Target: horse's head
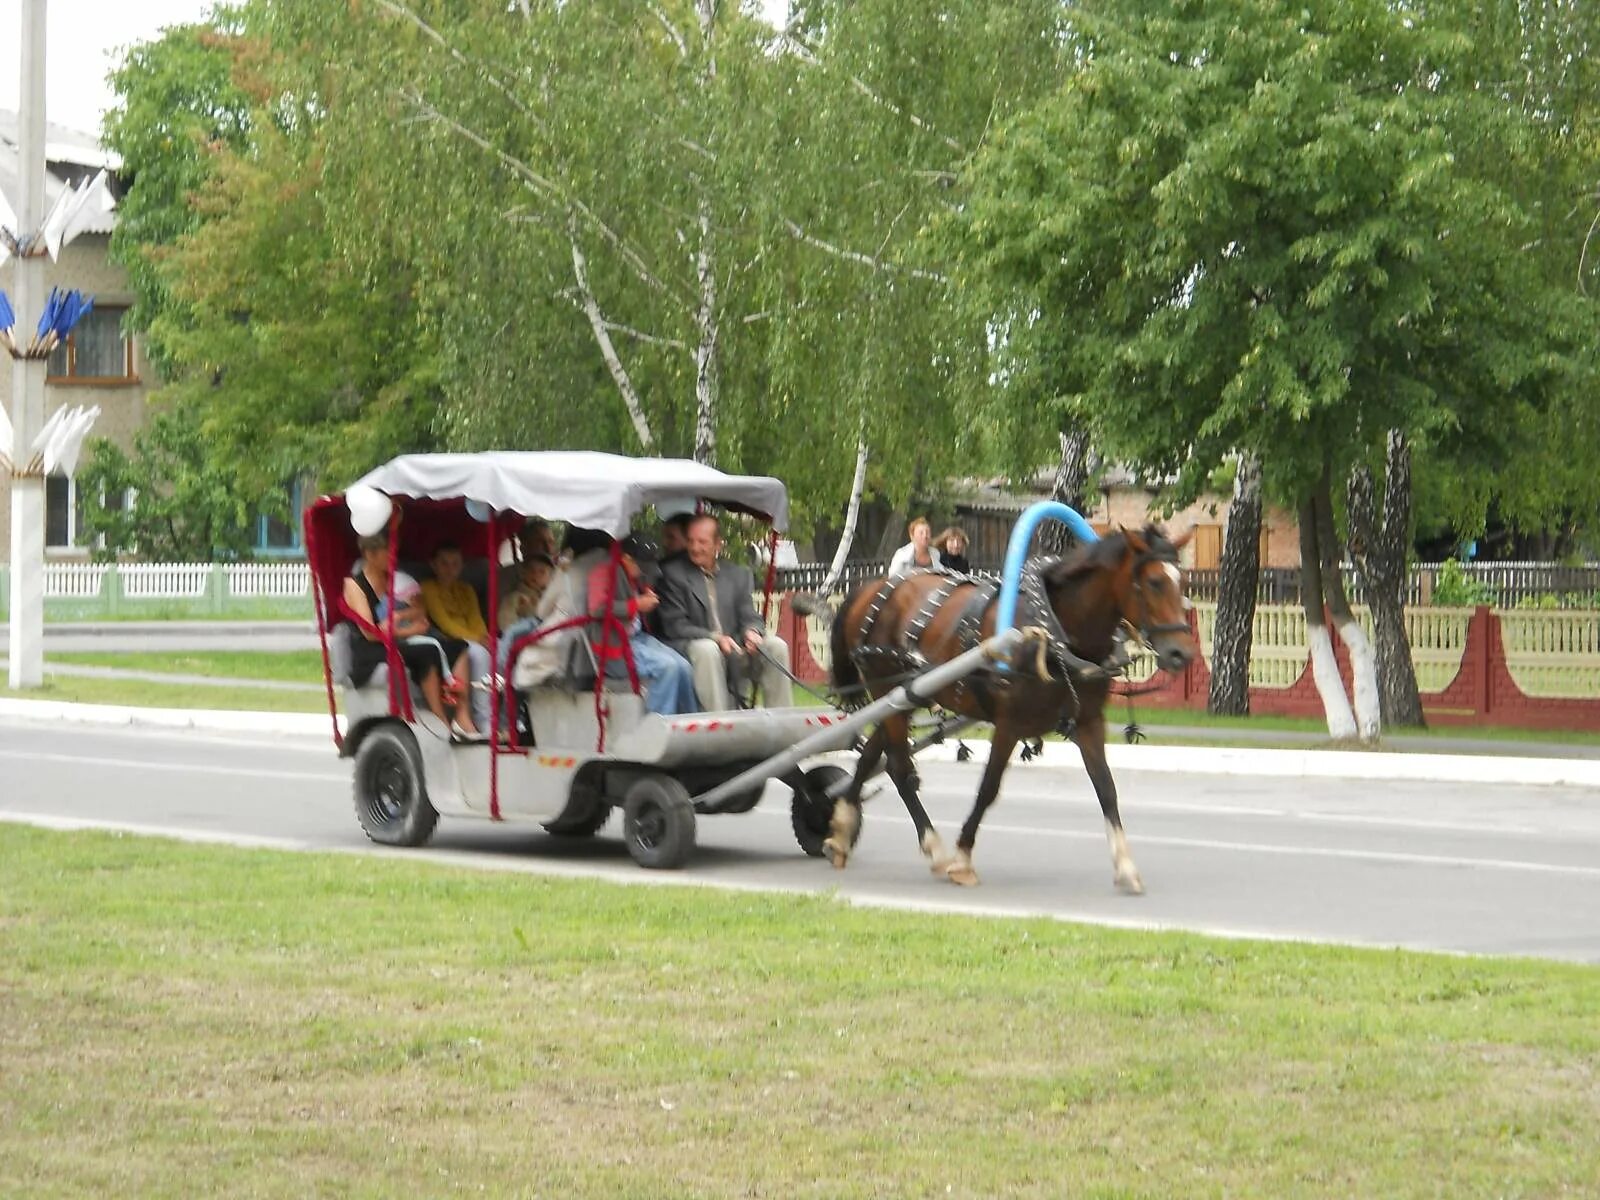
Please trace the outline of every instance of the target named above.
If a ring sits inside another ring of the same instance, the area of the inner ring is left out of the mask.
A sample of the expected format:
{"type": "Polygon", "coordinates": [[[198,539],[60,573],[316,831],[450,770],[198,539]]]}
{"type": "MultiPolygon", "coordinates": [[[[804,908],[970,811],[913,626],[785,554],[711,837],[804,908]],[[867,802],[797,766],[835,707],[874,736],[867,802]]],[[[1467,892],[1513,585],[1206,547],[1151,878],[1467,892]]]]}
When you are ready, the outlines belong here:
{"type": "Polygon", "coordinates": [[[1143,531],[1120,530],[1125,545],[1122,564],[1116,574],[1117,601],[1124,620],[1135,630],[1154,653],[1161,668],[1174,673],[1183,670],[1199,653],[1198,643],[1190,629],[1178,551],[1191,538],[1193,530],[1172,541],[1156,525],[1148,524],[1143,531]]]}
{"type": "Polygon", "coordinates": [[[1158,527],[1148,524],[1142,532],[1125,529],[1084,547],[1051,569],[1046,578],[1063,628],[1083,630],[1097,626],[1107,630],[1121,622],[1134,629],[1156,656],[1161,669],[1179,672],[1198,655],[1199,647],[1189,628],[1177,552],[1190,535],[1171,541],[1158,527]]]}

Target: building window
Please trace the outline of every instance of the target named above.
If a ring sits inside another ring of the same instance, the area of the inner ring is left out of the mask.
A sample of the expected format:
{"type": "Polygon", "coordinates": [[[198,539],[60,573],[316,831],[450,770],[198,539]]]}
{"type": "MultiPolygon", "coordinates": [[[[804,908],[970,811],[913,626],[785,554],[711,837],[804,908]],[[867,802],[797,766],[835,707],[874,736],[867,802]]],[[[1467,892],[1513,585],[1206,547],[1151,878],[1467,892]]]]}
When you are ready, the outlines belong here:
{"type": "MultiPolygon", "coordinates": [[[[46,548],[60,550],[84,547],[85,542],[83,524],[82,499],[75,479],[59,475],[46,476],[46,548]]],[[[115,493],[103,504],[110,511],[127,511],[134,507],[137,495],[134,489],[128,489],[120,493],[115,493]]],[[[103,535],[94,538],[96,549],[105,549],[105,539],[103,535]]]]}
{"type": "Polygon", "coordinates": [[[252,549],[256,554],[267,556],[293,556],[303,552],[300,516],[303,505],[304,485],[298,480],[288,485],[289,499],[287,520],[264,512],[256,517],[252,549]]]}
{"type": "Polygon", "coordinates": [[[122,322],[127,309],[97,307],[82,319],[64,343],[58,346],[49,359],[47,379],[54,382],[115,383],[130,383],[138,381],[134,371],[132,341],[123,333],[122,322]]]}
{"type": "Polygon", "coordinates": [[[75,543],[77,517],[73,481],[65,476],[51,475],[46,477],[46,547],[55,549],[72,547],[75,543]]]}

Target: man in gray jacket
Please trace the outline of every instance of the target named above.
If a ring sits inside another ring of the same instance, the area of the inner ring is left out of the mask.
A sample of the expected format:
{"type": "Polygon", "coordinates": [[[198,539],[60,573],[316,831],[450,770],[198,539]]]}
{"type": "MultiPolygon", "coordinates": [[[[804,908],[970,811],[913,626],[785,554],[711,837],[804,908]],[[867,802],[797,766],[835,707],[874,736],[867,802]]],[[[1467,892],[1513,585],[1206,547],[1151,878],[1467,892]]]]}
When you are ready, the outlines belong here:
{"type": "Polygon", "coordinates": [[[751,678],[758,683],[767,707],[786,707],[792,704],[792,685],[786,673],[791,660],[787,643],[768,632],[753,603],[754,581],[750,569],[719,559],[722,542],[716,517],[704,515],[695,518],[688,528],[687,554],[661,562],[661,621],[664,639],[688,659],[693,669],[697,694],[704,709],[717,712],[731,708],[730,683],[751,678]]]}

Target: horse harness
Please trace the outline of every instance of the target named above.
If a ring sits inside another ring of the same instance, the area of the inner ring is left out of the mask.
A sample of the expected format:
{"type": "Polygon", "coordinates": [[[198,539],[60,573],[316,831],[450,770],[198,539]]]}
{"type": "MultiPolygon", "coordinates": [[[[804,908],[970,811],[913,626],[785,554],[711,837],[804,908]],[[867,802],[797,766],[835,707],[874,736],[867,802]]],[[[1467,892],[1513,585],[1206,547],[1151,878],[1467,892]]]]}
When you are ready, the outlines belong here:
{"type": "MultiPolygon", "coordinates": [[[[961,651],[970,650],[982,642],[981,626],[998,592],[997,582],[935,569],[910,571],[889,578],[880,583],[858,631],[857,648],[851,656],[861,670],[885,664],[898,671],[917,671],[929,665],[920,643],[937,613],[963,586],[972,588],[953,629],[961,651]],[[943,576],[901,632],[896,644],[869,645],[869,641],[884,608],[903,580],[930,573],[943,576]]],[[[1126,620],[1116,634],[1113,650],[1104,661],[1094,662],[1076,654],[1048,599],[1045,575],[1060,559],[1046,558],[1026,562],[1020,580],[1017,623],[1045,631],[1037,670],[1041,678],[1064,682],[1109,680],[1121,675],[1131,659],[1128,632],[1134,632],[1126,620]]],[[[1131,581],[1141,612],[1137,632],[1147,643],[1157,634],[1188,631],[1187,623],[1150,624],[1142,572],[1152,561],[1178,565],[1176,551],[1148,549],[1135,556],[1131,581]]]]}

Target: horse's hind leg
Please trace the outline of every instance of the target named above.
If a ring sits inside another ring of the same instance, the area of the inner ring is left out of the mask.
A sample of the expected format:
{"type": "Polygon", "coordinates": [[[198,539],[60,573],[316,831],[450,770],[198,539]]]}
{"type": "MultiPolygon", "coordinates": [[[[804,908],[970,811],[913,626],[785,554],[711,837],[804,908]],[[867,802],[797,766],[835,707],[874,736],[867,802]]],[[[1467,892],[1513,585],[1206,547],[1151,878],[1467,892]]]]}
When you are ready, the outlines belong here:
{"type": "Polygon", "coordinates": [[[870,778],[885,750],[887,735],[881,725],[873,731],[862,747],[849,789],[836,799],[830,822],[830,835],[823,843],[824,852],[836,869],[844,869],[859,833],[862,813],[862,792],[866,781],[870,778]]]}
{"type": "Polygon", "coordinates": [[[929,860],[935,873],[944,871],[949,860],[944,845],[920,799],[919,790],[920,780],[910,746],[910,717],[904,714],[897,714],[886,719],[881,727],[886,736],[887,770],[913,821],[920,849],[929,860]]]}
{"type": "Polygon", "coordinates": [[[1085,767],[1097,794],[1106,824],[1106,830],[1113,863],[1114,883],[1117,888],[1134,895],[1142,894],[1144,890],[1140,874],[1130,853],[1120,817],[1116,787],[1105,756],[1105,722],[1102,714],[1087,720],[1080,719],[1075,736],[1085,767]]]}
{"type": "Polygon", "coordinates": [[[950,881],[965,886],[975,886],[979,880],[971,861],[977,833],[985,812],[997,796],[1000,783],[1016,745],[1017,739],[996,725],[990,751],[973,808],[962,828],[958,839],[956,853],[943,872],[950,881]]]}

